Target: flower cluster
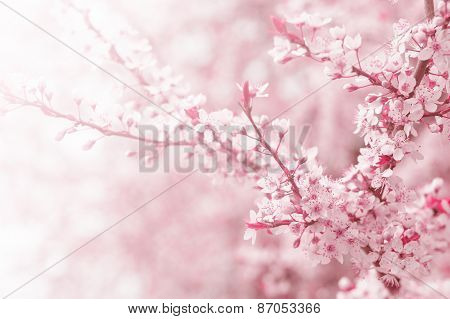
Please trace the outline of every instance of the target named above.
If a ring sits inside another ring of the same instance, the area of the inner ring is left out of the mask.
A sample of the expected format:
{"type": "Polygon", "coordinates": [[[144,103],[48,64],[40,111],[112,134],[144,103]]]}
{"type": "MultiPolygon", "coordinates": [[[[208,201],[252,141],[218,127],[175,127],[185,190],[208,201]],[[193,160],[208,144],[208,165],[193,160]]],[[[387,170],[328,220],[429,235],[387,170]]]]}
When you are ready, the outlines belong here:
{"type": "Polygon", "coordinates": [[[326,27],[332,20],[305,13],[272,19],[278,34],[274,39],[275,48],[269,52],[277,63],[285,63],[303,56],[325,64],[325,73],[333,79],[355,79],[344,87],[349,93],[366,87],[377,91],[368,94],[364,103],[359,105],[356,133],[362,134],[365,146],[361,150],[357,162],[341,179],[334,180],[324,175],[321,168],[310,155],[302,165],[286,172],[282,166],[278,176],[263,177],[258,183],[264,195],[257,212],[251,211],[245,238],[255,238],[257,230],[266,230],[272,233],[289,232],[294,235],[294,247],[303,250],[314,263],[328,264],[333,258],[342,263],[344,256],[349,255],[358,274],[365,275],[373,268],[388,288],[399,288],[401,279],[412,275],[420,277],[428,273],[433,255],[448,250],[449,200],[435,197],[441,181],[436,181],[430,189],[418,193],[407,188],[394,170],[405,158],[422,159],[419,146],[416,142],[419,127],[426,124],[433,133],[439,133],[449,138],[449,119],[447,115],[450,111],[448,91],[450,82],[448,77],[450,46],[448,23],[450,19],[448,2],[441,1],[436,12],[427,6],[427,21],[413,26],[402,20],[394,25],[394,37],[390,49],[382,56],[370,57],[366,63],[360,57],[361,37],[348,35],[344,27],[326,27]]]}
{"type": "MultiPolygon", "coordinates": [[[[356,163],[339,178],[328,177],[317,160],[317,148],[304,149],[300,147],[293,150],[285,143],[290,121],[254,115],[255,99],[266,97],[267,84],[253,87],[248,81],[238,86],[241,92],[240,106],[243,110],[239,115],[227,109],[211,112],[206,111],[206,98],[200,94],[192,94],[179,76],[173,75],[169,67],[160,67],[153,56],[148,42],[137,37],[135,31],[117,24],[115,30],[104,31],[96,24],[92,12],[69,5],[66,13],[83,23],[83,38],[103,45],[83,44],[89,50],[96,46],[99,60],[118,66],[132,81],[116,97],[112,104],[77,96],[73,99],[74,113],[64,113],[54,101],[52,91],[42,82],[14,87],[7,85],[0,86],[1,96],[8,102],[6,112],[24,107],[35,107],[48,116],[63,119],[71,124],[55,137],[60,141],[67,135],[88,129],[97,132],[98,138],[87,141],[83,149],[88,150],[102,137],[115,136],[137,140],[160,151],[175,146],[184,148],[186,158],[198,157],[212,165],[219,153],[222,157],[218,161],[219,170],[226,175],[255,179],[262,196],[257,202],[257,209],[251,210],[244,237],[254,243],[258,232],[265,231],[271,234],[290,233],[293,247],[302,251],[313,264],[327,264],[335,260],[342,264],[347,257],[359,277],[378,283],[375,295],[385,297],[409,291],[402,281],[427,276],[434,256],[448,250],[449,238],[450,199],[438,196],[444,181],[437,179],[417,192],[408,188],[397,173],[397,167],[408,159],[419,160],[423,159],[417,139],[423,127],[450,139],[449,57],[450,51],[450,3],[442,0],[435,11],[432,1],[426,1],[426,21],[413,25],[402,19],[393,26],[394,37],[388,50],[375,57],[361,58],[362,36],[347,34],[345,27],[330,26],[332,19],[306,13],[271,18],[277,33],[270,54],[276,63],[285,63],[304,57],[324,64],[325,74],[334,80],[343,79],[352,80],[343,87],[348,93],[364,89],[371,90],[358,108],[355,133],[360,134],[363,140],[356,163]],[[141,128],[149,125],[158,131],[150,137],[142,133],[141,128]],[[131,98],[127,89],[136,92],[131,98]]],[[[364,284],[356,284],[344,280],[341,284],[342,294],[364,290],[364,284]]],[[[144,162],[155,160],[155,156],[139,154],[144,162]]],[[[136,156],[139,152],[132,150],[127,155],[136,156]]]]}
{"type": "MultiPolygon", "coordinates": [[[[110,135],[138,141],[143,144],[145,149],[151,146],[152,152],[139,153],[137,149],[132,149],[126,152],[126,156],[139,158],[145,165],[158,160],[158,156],[169,147],[182,147],[184,159],[196,158],[196,165],[204,167],[204,171],[218,171],[227,176],[251,176],[263,169],[268,169],[271,165],[270,158],[260,150],[252,135],[253,129],[244,116],[225,109],[209,112],[205,109],[206,99],[202,94],[192,94],[186,84],[182,82],[182,77],[174,74],[170,67],[159,65],[147,40],[141,38],[125,23],[118,23],[113,27],[100,25],[96,26],[96,12],[77,7],[70,2],[63,9],[65,19],[75,20],[80,26],[74,36],[83,40],[84,53],[101,65],[115,65],[130,82],[125,83],[112,95],[107,93],[108,99],[97,99],[87,98],[76,91],[72,101],[72,112],[65,112],[67,105],[61,106],[54,98],[54,92],[43,80],[30,81],[19,78],[0,85],[0,95],[6,104],[2,109],[2,114],[24,107],[36,108],[48,116],[63,119],[69,122],[68,127],[56,134],[55,139],[60,141],[65,137],[78,132],[92,131],[95,135],[84,144],[83,149],[88,151],[100,140],[110,135]]],[[[268,123],[268,117],[263,116],[256,119],[257,123],[268,124],[266,129],[273,132],[282,132],[289,123],[277,121],[268,123]]],[[[252,89],[250,95],[258,97],[265,97],[266,84],[252,89]]]]}

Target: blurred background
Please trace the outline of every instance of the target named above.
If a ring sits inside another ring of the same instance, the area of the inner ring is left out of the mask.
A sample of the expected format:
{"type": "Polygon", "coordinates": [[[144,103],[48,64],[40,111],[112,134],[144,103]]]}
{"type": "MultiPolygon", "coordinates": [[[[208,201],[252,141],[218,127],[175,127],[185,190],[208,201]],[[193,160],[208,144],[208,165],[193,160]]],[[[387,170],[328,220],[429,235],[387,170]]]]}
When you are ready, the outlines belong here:
{"type": "MultiPolygon", "coordinates": [[[[242,238],[249,209],[253,208],[256,195],[252,183],[234,179],[218,180],[209,175],[195,174],[185,181],[12,295],[23,298],[335,298],[338,280],[343,276],[353,277],[349,265],[332,264],[314,268],[291,246],[289,238],[260,235],[254,247],[242,238]]],[[[7,294],[181,178],[183,174],[159,172],[140,173],[137,161],[123,154],[136,143],[116,138],[104,139],[88,152],[81,151],[85,138],[81,133],[58,142],[53,138],[68,123],[45,116],[36,110],[24,108],[0,117],[0,294],[7,294]]],[[[205,94],[207,110],[227,108],[238,112],[236,83],[247,79],[259,83],[269,82],[269,98],[261,101],[257,113],[273,116],[309,95],[328,81],[320,65],[305,60],[277,66],[266,52],[272,48],[273,32],[269,16],[304,11],[332,17],[335,24],[345,26],[350,34],[359,33],[363,36],[363,58],[390,41],[392,24],[402,17],[414,23],[422,18],[422,1],[399,1],[395,5],[387,0],[358,1],[348,0],[125,0],[94,0],[80,4],[103,13],[102,28],[112,27],[117,17],[131,26],[143,38],[148,39],[160,64],[171,66],[176,74],[182,74],[193,92],[205,94]]],[[[62,101],[70,99],[74,89],[93,87],[91,94],[108,98],[117,86],[116,82],[72,52],[4,7],[0,5],[0,80],[4,82],[10,73],[19,73],[31,78],[46,78],[62,101]]],[[[353,133],[353,120],[356,108],[367,92],[348,94],[342,90],[342,83],[333,81],[282,115],[295,125],[312,124],[306,145],[319,147],[319,159],[330,175],[338,177],[355,159],[362,141],[353,133]]],[[[73,27],[60,11],[64,1],[42,0],[38,1],[5,1],[18,11],[75,48],[83,41],[73,33],[73,27]]],[[[422,185],[437,176],[449,177],[448,143],[426,133],[420,142],[426,159],[419,164],[409,163],[402,168],[402,175],[411,186],[422,185]]]]}

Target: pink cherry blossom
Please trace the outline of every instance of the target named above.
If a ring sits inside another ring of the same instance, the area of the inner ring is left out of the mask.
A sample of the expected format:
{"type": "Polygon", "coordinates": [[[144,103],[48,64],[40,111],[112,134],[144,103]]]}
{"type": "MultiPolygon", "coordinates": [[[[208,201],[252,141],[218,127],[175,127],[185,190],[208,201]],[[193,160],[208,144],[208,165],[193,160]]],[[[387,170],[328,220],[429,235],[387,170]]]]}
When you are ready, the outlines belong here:
{"type": "Polygon", "coordinates": [[[448,29],[444,29],[436,32],[435,36],[428,38],[427,46],[421,50],[418,56],[419,60],[424,61],[428,60],[432,58],[434,62],[440,69],[446,65],[445,59],[450,53],[450,35],[448,29]]]}
{"type": "Polygon", "coordinates": [[[399,84],[398,83],[399,92],[403,94],[405,96],[409,96],[410,93],[414,90],[416,83],[416,81],[412,75],[408,76],[403,72],[398,76],[398,80],[399,84]]]}
{"type": "MultiPolygon", "coordinates": [[[[446,154],[428,136],[426,130],[439,135],[442,145],[450,139],[449,70],[448,1],[441,1],[433,11],[434,1],[426,0],[425,13],[427,19],[418,23],[411,23],[403,19],[393,24],[393,40],[375,55],[363,58],[360,53],[370,50],[371,38],[368,34],[379,33],[377,39],[386,38],[378,28],[363,31],[364,22],[351,26],[332,25],[336,19],[320,14],[295,11],[288,7],[285,17],[272,17],[275,36],[269,54],[277,64],[292,63],[279,71],[295,77],[285,79],[263,63],[246,45],[257,39],[251,23],[233,24],[234,28],[246,34],[238,45],[247,49],[228,47],[229,31],[206,41],[219,43],[210,58],[205,54],[201,73],[213,74],[219,63],[230,69],[230,78],[255,77],[271,80],[270,99],[267,90],[270,84],[255,85],[245,79],[234,94],[220,86],[224,74],[208,77],[209,82],[197,81],[194,86],[205,89],[204,94],[192,93],[183,79],[170,68],[159,64],[147,38],[129,27],[116,24],[101,29],[88,11],[69,4],[65,10],[77,17],[85,49],[97,57],[99,65],[108,65],[131,83],[127,89],[110,88],[95,98],[88,97],[91,93],[77,93],[65,104],[56,99],[58,92],[43,81],[8,82],[0,86],[3,113],[33,109],[50,119],[62,122],[55,139],[62,143],[77,134],[83,141],[81,149],[93,153],[98,145],[113,137],[135,142],[125,154],[144,163],[171,158],[174,149],[182,160],[195,160],[195,167],[206,166],[204,172],[216,182],[234,178],[222,187],[247,194],[244,187],[251,185],[248,191],[254,203],[227,205],[233,197],[224,192],[210,200],[202,192],[211,186],[191,187],[200,199],[195,208],[209,210],[211,201],[221,210],[215,213],[188,213],[171,199],[169,217],[156,226],[163,239],[154,246],[164,246],[171,240],[175,249],[184,244],[180,231],[193,225],[209,229],[208,242],[216,244],[227,241],[235,243],[227,252],[242,263],[250,263],[249,277],[264,294],[284,297],[302,284],[294,284],[296,276],[304,278],[297,266],[303,263],[324,267],[337,265],[347,271],[343,280],[333,279],[340,297],[411,297],[420,290],[410,282],[410,276],[437,282],[447,277],[448,261],[443,261],[449,248],[450,199],[445,193],[448,187],[441,178],[423,186],[424,180],[412,177],[416,174],[445,176],[446,154]],[[302,60],[323,68],[325,75],[333,81],[342,81],[339,101],[324,91],[317,95],[315,109],[301,109],[302,117],[289,116],[280,96],[289,89],[298,93],[314,84],[302,60]],[[349,139],[352,125],[344,115],[356,109],[355,132],[360,142],[349,145],[344,170],[326,168],[323,164],[338,161],[343,140],[349,139]],[[312,119],[314,132],[305,145],[288,140],[304,119],[312,119]],[[226,228],[243,233],[244,243],[218,237],[219,230],[226,228]],[[309,146],[322,143],[314,135],[325,133],[334,148],[327,150],[309,146]],[[140,128],[147,125],[154,128],[154,136],[141,135],[140,128]],[[240,64],[229,66],[222,52],[239,60],[240,64]],[[136,144],[154,150],[153,154],[140,154],[136,144]],[[238,227],[239,220],[249,210],[249,219],[238,227]],[[219,92],[216,103],[206,102],[219,92]],[[293,256],[293,262],[285,261],[286,256],[293,256]],[[83,133],[92,134],[83,140],[83,133]]],[[[174,42],[186,55],[189,48],[174,34],[174,42]]],[[[217,21],[208,21],[204,26],[216,32],[217,21]]],[[[257,52],[266,51],[260,43],[257,52]]],[[[171,25],[163,27],[170,34],[171,25]]]]}
{"type": "Polygon", "coordinates": [[[361,37],[359,34],[354,37],[349,36],[345,36],[344,41],[344,46],[350,50],[358,50],[361,46],[361,41],[362,43],[361,37]]]}

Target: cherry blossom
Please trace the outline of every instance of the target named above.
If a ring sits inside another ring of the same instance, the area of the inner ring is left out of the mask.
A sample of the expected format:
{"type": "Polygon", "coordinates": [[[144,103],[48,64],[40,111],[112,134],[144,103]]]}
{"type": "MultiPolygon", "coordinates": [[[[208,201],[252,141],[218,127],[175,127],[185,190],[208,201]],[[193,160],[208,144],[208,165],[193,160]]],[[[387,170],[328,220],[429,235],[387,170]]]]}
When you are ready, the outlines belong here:
{"type": "MultiPolygon", "coordinates": [[[[450,53],[450,35],[448,29],[444,29],[436,32],[435,37],[429,37],[427,42],[427,46],[421,50],[418,56],[418,60],[424,61],[428,60],[432,58],[434,63],[439,67],[446,65],[445,60],[445,56],[448,56],[450,53]]],[[[442,18],[433,22],[436,24],[440,24],[444,22],[442,18]]]]}
{"type": "MultiPolygon", "coordinates": [[[[39,110],[46,116],[66,121],[68,127],[56,135],[60,142],[67,136],[87,129],[98,135],[86,141],[82,149],[88,151],[104,138],[113,136],[138,141],[161,152],[172,147],[186,147],[184,157],[201,159],[212,166],[214,156],[218,154],[217,173],[251,181],[260,193],[246,223],[244,238],[255,245],[258,231],[288,237],[294,249],[314,265],[351,262],[356,278],[354,282],[347,279],[341,281],[339,297],[354,296],[392,297],[401,290],[407,296],[410,285],[408,277],[427,278],[435,258],[448,251],[449,237],[450,200],[438,194],[443,182],[438,180],[420,189],[410,189],[401,177],[398,167],[410,159],[418,161],[423,158],[419,139],[425,127],[449,140],[449,42],[448,25],[450,18],[447,1],[440,1],[435,11],[432,1],[426,0],[426,19],[414,26],[404,19],[393,24],[393,41],[385,52],[369,59],[361,59],[360,50],[365,42],[360,34],[347,34],[345,26],[330,26],[333,19],[316,14],[292,12],[283,17],[271,18],[275,29],[274,48],[268,52],[276,63],[286,63],[305,58],[323,65],[325,74],[333,80],[345,80],[344,89],[347,93],[367,90],[366,96],[358,105],[355,133],[360,135],[362,140],[354,164],[338,177],[329,176],[319,162],[317,148],[288,148],[286,137],[292,128],[290,120],[259,115],[258,98],[267,98],[268,83],[254,86],[248,80],[239,85],[238,112],[227,109],[208,111],[205,96],[191,92],[183,82],[170,68],[158,65],[148,42],[139,38],[128,27],[118,26],[113,35],[104,32],[92,23],[89,12],[71,6],[72,13],[82,17],[89,37],[101,43],[97,52],[105,63],[112,63],[132,78],[138,98],[131,98],[121,90],[104,100],[93,100],[77,95],[73,100],[73,112],[65,113],[54,99],[53,91],[42,82],[0,86],[0,92],[7,103],[6,112],[25,107],[39,110]],[[150,124],[157,129],[157,136],[150,137],[139,135],[139,127],[150,124]],[[267,131],[276,131],[276,141],[272,139],[267,131]]],[[[155,161],[154,156],[143,156],[142,161],[155,161]]],[[[277,290],[286,291],[285,285],[280,285],[277,290]]],[[[137,150],[131,150],[128,154],[135,156],[137,150]]]]}
{"type": "MultiPolygon", "coordinates": [[[[313,162],[304,163],[310,170],[304,171],[302,167],[292,172],[281,171],[285,178],[295,177],[286,194],[292,204],[291,215],[282,214],[276,215],[262,210],[262,214],[271,216],[267,227],[277,227],[290,221],[293,232],[298,237],[293,246],[301,248],[314,263],[328,264],[333,258],[342,263],[344,256],[350,255],[358,269],[358,273],[367,273],[368,268],[375,267],[383,284],[389,288],[400,288],[405,272],[422,276],[427,275],[432,254],[422,236],[428,236],[419,225],[420,211],[425,209],[423,198],[403,185],[402,179],[395,173],[395,167],[407,157],[418,160],[423,158],[414,139],[418,134],[413,124],[423,123],[428,114],[437,115],[437,122],[442,123],[445,119],[444,113],[448,112],[440,96],[446,95],[444,86],[428,72],[435,66],[424,67],[422,61],[428,62],[435,54],[438,58],[432,62],[441,65],[435,70],[442,70],[443,63],[448,70],[447,52],[447,18],[438,16],[432,21],[411,29],[409,24],[404,20],[394,26],[394,52],[388,52],[387,64],[383,59],[373,60],[369,66],[364,65],[357,54],[362,44],[361,36],[346,35],[344,28],[334,27],[326,32],[333,37],[325,42],[320,34],[325,25],[312,27],[310,36],[306,35],[308,25],[306,15],[301,15],[296,18],[277,19],[278,40],[302,48],[303,56],[326,64],[326,73],[334,79],[345,78],[354,78],[355,82],[344,86],[349,93],[364,87],[379,87],[385,94],[368,94],[366,103],[359,106],[356,132],[363,135],[366,147],[361,149],[358,161],[350,175],[339,181],[335,181],[323,175],[322,170],[313,162]],[[417,44],[428,42],[419,55],[419,62],[417,66],[410,60],[417,55],[417,44]],[[361,207],[362,199],[373,205],[361,207]],[[300,26],[304,26],[299,33],[291,33],[300,26]],[[356,51],[356,56],[351,56],[349,51],[356,51]],[[415,206],[415,217],[410,215],[415,206]],[[375,217],[368,212],[377,211],[375,217]],[[303,217],[294,219],[293,214],[303,217]],[[404,220],[399,224],[396,219],[404,220]],[[311,171],[318,173],[311,175],[311,171]]],[[[285,63],[296,58],[288,49],[282,58],[274,58],[275,62],[285,63]]],[[[432,131],[439,132],[439,125],[435,123],[432,131]]],[[[431,16],[435,13],[426,12],[431,16]]]]}
{"type": "Polygon", "coordinates": [[[358,50],[361,46],[361,37],[358,33],[356,36],[352,38],[352,37],[347,35],[344,39],[344,46],[350,50],[358,50]]]}
{"type": "Polygon", "coordinates": [[[403,72],[398,76],[398,80],[399,84],[398,83],[399,92],[405,96],[409,96],[410,93],[414,90],[416,83],[416,82],[415,78],[411,75],[405,75],[407,74],[403,72]]]}

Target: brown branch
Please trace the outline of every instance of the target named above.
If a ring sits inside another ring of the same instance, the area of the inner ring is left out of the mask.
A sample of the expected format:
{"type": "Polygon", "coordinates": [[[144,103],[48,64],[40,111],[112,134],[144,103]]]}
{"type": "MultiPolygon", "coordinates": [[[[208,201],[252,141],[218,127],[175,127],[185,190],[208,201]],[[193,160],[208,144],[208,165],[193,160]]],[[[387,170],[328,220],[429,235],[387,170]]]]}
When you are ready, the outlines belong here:
{"type": "Polygon", "coordinates": [[[249,120],[258,135],[258,139],[261,145],[267,150],[277,163],[282,170],[286,176],[290,184],[291,184],[292,190],[296,197],[299,199],[301,198],[300,192],[298,187],[291,172],[280,159],[277,152],[268,144],[263,135],[260,129],[256,124],[251,114],[251,110],[243,108],[245,114],[249,120]]]}
{"type": "Polygon", "coordinates": [[[96,124],[92,122],[83,120],[72,115],[59,112],[43,103],[34,102],[27,101],[17,97],[14,97],[17,102],[26,107],[26,105],[40,109],[43,113],[51,117],[57,118],[64,119],[71,122],[76,126],[82,126],[96,131],[106,136],[116,136],[140,141],[153,144],[160,146],[187,146],[192,144],[190,143],[181,141],[179,142],[162,141],[146,139],[145,137],[133,135],[129,131],[123,130],[121,131],[111,130],[106,127],[96,124]]]}
{"type": "Polygon", "coordinates": [[[395,92],[398,90],[394,87],[389,83],[389,86],[387,87],[383,86],[383,83],[377,78],[362,70],[362,69],[355,66],[352,66],[352,72],[356,73],[357,75],[362,76],[368,79],[373,85],[380,86],[389,90],[393,92],[395,92]]]}
{"type": "Polygon", "coordinates": [[[434,1],[432,0],[424,0],[424,3],[425,11],[427,19],[431,20],[433,19],[435,10],[434,5],[434,1]]]}
{"type": "MultiPolygon", "coordinates": [[[[426,72],[427,66],[430,60],[425,60],[427,61],[419,61],[417,64],[415,72],[414,77],[416,81],[416,87],[419,85],[423,78],[426,72]]],[[[426,16],[428,20],[432,20],[434,16],[434,10],[435,12],[434,5],[434,1],[432,0],[424,0],[424,4],[426,16]]]]}

